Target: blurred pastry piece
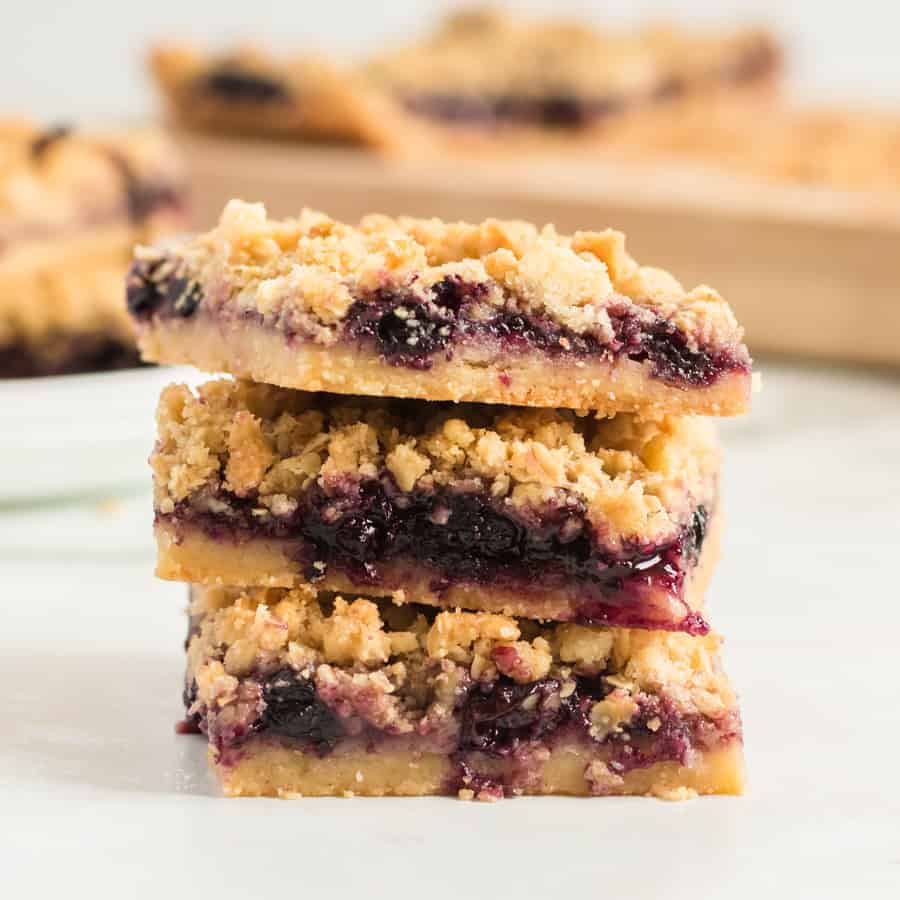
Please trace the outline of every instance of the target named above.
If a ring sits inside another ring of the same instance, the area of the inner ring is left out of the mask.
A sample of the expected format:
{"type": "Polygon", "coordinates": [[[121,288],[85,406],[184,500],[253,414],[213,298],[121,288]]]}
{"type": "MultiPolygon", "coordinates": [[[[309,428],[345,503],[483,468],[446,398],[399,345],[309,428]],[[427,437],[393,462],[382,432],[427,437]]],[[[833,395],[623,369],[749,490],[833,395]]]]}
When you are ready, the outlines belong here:
{"type": "Polygon", "coordinates": [[[366,85],[360,78],[311,55],[279,59],[256,48],[242,47],[218,55],[182,45],[162,44],[151,53],[151,69],[176,121],[190,128],[205,131],[368,146],[388,150],[417,140],[417,126],[404,110],[366,85]]]}
{"type": "Polygon", "coordinates": [[[772,37],[765,32],[749,29],[710,35],[671,26],[654,26],[631,32],[608,31],[568,20],[528,20],[493,11],[476,10],[453,14],[426,40],[375,57],[364,69],[369,78],[413,112],[441,124],[478,129],[517,128],[579,132],[610,124],[626,114],[649,111],[683,98],[719,90],[768,89],[780,67],[781,51],[772,37]]]}
{"type": "Polygon", "coordinates": [[[145,131],[84,135],[67,127],[42,129],[23,121],[0,121],[0,378],[26,377],[116,369],[140,364],[132,329],[125,311],[123,279],[134,245],[183,228],[185,214],[185,184],[180,165],[170,145],[157,132],[145,131]]]}

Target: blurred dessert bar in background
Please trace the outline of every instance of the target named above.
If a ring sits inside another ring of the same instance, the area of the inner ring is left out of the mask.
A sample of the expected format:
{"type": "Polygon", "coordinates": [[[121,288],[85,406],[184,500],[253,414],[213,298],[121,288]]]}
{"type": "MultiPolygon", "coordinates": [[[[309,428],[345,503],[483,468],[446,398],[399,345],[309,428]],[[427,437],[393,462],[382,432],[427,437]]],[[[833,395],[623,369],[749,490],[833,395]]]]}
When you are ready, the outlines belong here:
{"type": "Polygon", "coordinates": [[[219,55],[181,44],[161,44],[151,53],[151,67],[174,119],[187,127],[231,134],[370,146],[385,152],[406,143],[415,143],[419,130],[412,117],[363,81],[358,75],[312,55],[281,58],[247,45],[219,55]]]}
{"type": "Polygon", "coordinates": [[[631,32],[602,29],[577,21],[528,19],[497,11],[477,10],[451,14],[432,36],[419,43],[378,56],[362,68],[371,81],[411,111],[441,125],[492,131],[516,128],[581,132],[605,126],[621,117],[654,110],[682,99],[714,92],[769,88],[780,69],[781,51],[772,37],[763,31],[750,29],[711,35],[674,26],[653,26],[631,32]]]}
{"type": "Polygon", "coordinates": [[[122,282],[134,245],[183,228],[186,209],[185,179],[173,148],[155,131],[140,131],[85,135],[64,127],[43,130],[24,121],[0,122],[0,379],[96,371],[139,365],[139,359],[124,302],[122,282]]]}
{"type": "Polygon", "coordinates": [[[666,25],[630,32],[605,30],[570,20],[531,20],[495,11],[477,10],[450,14],[430,37],[401,49],[385,51],[352,67],[338,67],[311,54],[282,59],[249,46],[217,55],[182,46],[161,44],[151,55],[152,72],[177,120],[190,127],[206,130],[344,142],[407,153],[424,145],[428,133],[436,151],[452,145],[462,132],[492,139],[557,133],[590,133],[624,117],[650,112],[690,97],[710,98],[719,93],[743,97],[767,96],[780,69],[781,49],[768,33],[752,29],[711,35],[666,25]]]}

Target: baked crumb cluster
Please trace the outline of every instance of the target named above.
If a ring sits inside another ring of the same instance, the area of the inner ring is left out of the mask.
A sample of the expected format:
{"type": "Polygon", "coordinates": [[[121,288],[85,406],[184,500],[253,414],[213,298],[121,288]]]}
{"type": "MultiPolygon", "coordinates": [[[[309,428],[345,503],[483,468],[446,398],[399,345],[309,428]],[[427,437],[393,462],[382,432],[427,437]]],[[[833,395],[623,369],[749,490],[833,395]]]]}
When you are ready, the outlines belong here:
{"type": "Polygon", "coordinates": [[[709,502],[714,494],[718,455],[713,429],[706,420],[694,417],[670,417],[646,422],[625,414],[606,420],[571,411],[467,405],[436,405],[426,413],[420,404],[372,398],[345,398],[287,390],[266,385],[221,380],[208,382],[193,393],[184,385],[172,385],[163,392],[158,411],[159,438],[153,457],[156,512],[166,515],[187,498],[208,500],[212,512],[222,490],[254,499],[261,515],[292,515],[299,497],[313,484],[341,486],[349,479],[376,479],[389,472],[401,491],[431,491],[446,485],[485,491],[497,500],[520,509],[575,495],[587,506],[587,517],[599,526],[610,543],[635,535],[647,540],[666,535],[688,520],[698,502],[709,502]]]}
{"type": "MultiPolygon", "coordinates": [[[[337,339],[336,329],[356,303],[377,302],[385,292],[398,292],[409,298],[409,306],[397,308],[396,315],[415,316],[419,305],[431,302],[435,286],[448,280],[477,289],[465,312],[471,321],[488,320],[500,310],[550,319],[562,327],[609,344],[616,337],[611,315],[629,313],[647,325],[661,318],[682,334],[688,348],[739,349],[743,335],[728,305],[713,289],[703,286],[687,292],[667,271],[638,265],[626,251],[623,234],[612,230],[559,235],[551,225],[540,230],[524,222],[492,220],[471,224],[370,215],[356,226],[340,223],[319,212],[304,210],[297,219],[270,220],[263,205],[231,200],[217,227],[174,250],[180,276],[201,284],[207,293],[201,305],[209,311],[230,310],[236,315],[255,315],[287,332],[302,333],[326,344],[337,339]]],[[[146,265],[170,259],[172,252],[145,248],[139,255],[146,265]]]]}
{"type": "Polygon", "coordinates": [[[384,698],[377,715],[401,722],[403,707],[414,703],[417,691],[437,680],[445,692],[437,699],[452,713],[455,687],[465,681],[491,682],[502,675],[524,685],[549,677],[560,681],[563,696],[576,677],[604,675],[615,688],[590,711],[595,738],[602,739],[604,730],[619,728],[638,712],[634,698],[638,693],[665,694],[682,714],[718,718],[733,708],[736,700],[717,660],[721,639],[712,633],[701,638],[666,632],[545,624],[486,613],[440,612],[433,616],[422,608],[316,594],[315,589],[194,588],[191,611],[197,626],[189,646],[189,674],[196,680],[198,704],[215,709],[238,701],[243,678],[288,667],[298,673],[315,674],[318,690],[347,680],[384,698]]]}

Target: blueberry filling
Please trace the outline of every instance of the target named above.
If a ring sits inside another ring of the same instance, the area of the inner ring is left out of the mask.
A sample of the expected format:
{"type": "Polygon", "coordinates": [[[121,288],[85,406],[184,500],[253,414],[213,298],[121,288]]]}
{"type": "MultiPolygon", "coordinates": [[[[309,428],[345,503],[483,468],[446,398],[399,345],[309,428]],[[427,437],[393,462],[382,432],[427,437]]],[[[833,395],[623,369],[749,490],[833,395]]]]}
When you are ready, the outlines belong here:
{"type": "Polygon", "coordinates": [[[126,302],[129,312],[140,320],[145,320],[158,313],[179,317],[189,317],[195,312],[203,297],[202,289],[199,284],[183,276],[169,272],[161,277],[161,273],[172,263],[164,259],[137,260],[131,265],[126,281],[126,302]]]}
{"type": "MultiPolygon", "coordinates": [[[[684,94],[689,85],[675,75],[663,78],[647,96],[626,97],[618,94],[595,97],[580,96],[572,91],[550,92],[543,96],[532,96],[505,94],[493,95],[471,95],[446,92],[437,93],[409,94],[401,98],[405,107],[415,114],[449,123],[485,126],[518,125],[576,130],[590,126],[635,107],[648,103],[673,100],[684,94]]],[[[775,69],[779,61],[778,51],[767,43],[761,42],[739,54],[708,75],[708,80],[741,83],[763,78],[775,69]]]]}
{"type": "Polygon", "coordinates": [[[417,115],[452,123],[473,123],[481,125],[538,125],[550,128],[571,129],[583,128],[621,111],[625,106],[624,98],[614,95],[589,99],[567,92],[558,92],[539,97],[530,97],[507,94],[480,97],[445,93],[424,94],[407,96],[403,101],[406,108],[417,115]]]}
{"type": "Polygon", "coordinates": [[[390,364],[425,370],[431,368],[435,357],[442,352],[451,353],[454,343],[482,339],[498,340],[507,352],[522,352],[535,348],[554,357],[577,358],[603,356],[610,358],[625,356],[637,362],[650,361],[654,376],[673,384],[710,385],[725,371],[746,368],[731,352],[689,348],[686,336],[665,319],[658,319],[648,326],[627,309],[610,308],[610,317],[614,332],[613,341],[605,342],[590,333],[577,333],[546,318],[504,311],[484,320],[469,318],[468,305],[482,299],[487,291],[486,285],[466,283],[457,278],[447,278],[435,285],[426,301],[398,292],[379,291],[376,295],[354,304],[348,312],[347,332],[351,337],[374,346],[379,354],[390,364]]]}
{"type": "MultiPolygon", "coordinates": [[[[560,682],[552,677],[521,685],[503,675],[492,682],[477,682],[470,689],[461,706],[460,753],[476,751],[499,757],[511,756],[524,743],[540,740],[566,729],[583,734],[591,733],[591,707],[606,697],[613,688],[603,676],[575,678],[575,686],[562,698],[560,682]]],[[[640,694],[637,713],[624,729],[604,735],[603,740],[611,750],[611,768],[619,774],[663,760],[686,761],[690,750],[698,741],[699,721],[679,713],[667,698],[640,694]]]]}
{"type": "MultiPolygon", "coordinates": [[[[639,363],[649,362],[653,376],[674,385],[708,386],[728,371],[748,371],[748,361],[732,352],[689,347],[686,336],[666,319],[658,318],[649,324],[628,308],[612,306],[608,309],[613,330],[613,340],[602,340],[595,334],[575,332],[546,318],[502,310],[486,319],[472,315],[472,306],[481,302],[488,290],[487,284],[466,282],[456,277],[449,277],[435,284],[424,301],[407,290],[379,290],[351,305],[343,327],[345,337],[374,349],[388,364],[428,371],[441,354],[450,359],[455,345],[483,341],[499,343],[505,354],[538,350],[554,358],[575,359],[603,357],[611,361],[623,356],[639,363]]],[[[141,320],[155,315],[188,317],[194,313],[203,295],[200,286],[184,277],[172,260],[163,270],[163,260],[152,262],[139,260],[132,265],[128,281],[128,308],[141,320]]]]}
{"type": "Polygon", "coordinates": [[[292,668],[284,668],[272,675],[263,683],[262,694],[265,706],[256,730],[277,736],[297,740],[312,746],[321,756],[329,752],[344,733],[340,720],[320,698],[312,681],[301,677],[292,668]]]}
{"type": "Polygon", "coordinates": [[[279,81],[248,70],[236,62],[227,62],[197,82],[197,91],[233,101],[253,103],[283,103],[290,97],[286,87],[279,81]]]}
{"type": "Polygon", "coordinates": [[[190,711],[192,705],[196,702],[198,689],[196,681],[192,679],[185,687],[182,694],[182,700],[185,711],[185,717],[176,724],[175,729],[177,734],[193,734],[201,732],[202,717],[199,713],[190,711]]]}
{"type": "MultiPolygon", "coordinates": [[[[397,587],[386,581],[381,568],[393,561],[412,562],[430,574],[433,590],[440,592],[455,583],[486,584],[527,592],[562,589],[578,583],[580,600],[575,617],[581,622],[636,627],[662,627],[640,608],[645,591],[658,589],[680,601],[686,573],[696,564],[705,536],[707,511],[701,506],[675,539],[659,546],[629,546],[617,555],[596,544],[583,502],[574,497],[539,510],[513,512],[483,493],[448,490],[401,492],[387,473],[382,478],[347,484],[338,495],[328,495],[318,484],[308,489],[292,516],[262,519],[253,514],[254,500],[223,494],[218,498],[229,504],[229,515],[213,515],[180,503],[172,517],[195,524],[215,539],[240,539],[246,535],[297,540],[296,560],[309,580],[320,578],[332,566],[361,586],[397,587]]],[[[661,625],[702,635],[709,629],[704,620],[684,604],[684,620],[661,625]]]]}
{"type": "Polygon", "coordinates": [[[459,751],[479,751],[501,756],[510,754],[524,741],[538,740],[556,730],[567,715],[569,704],[560,700],[559,694],[560,684],[556,679],[548,678],[525,684],[519,684],[503,675],[493,682],[478,682],[471,689],[462,707],[459,751]]]}

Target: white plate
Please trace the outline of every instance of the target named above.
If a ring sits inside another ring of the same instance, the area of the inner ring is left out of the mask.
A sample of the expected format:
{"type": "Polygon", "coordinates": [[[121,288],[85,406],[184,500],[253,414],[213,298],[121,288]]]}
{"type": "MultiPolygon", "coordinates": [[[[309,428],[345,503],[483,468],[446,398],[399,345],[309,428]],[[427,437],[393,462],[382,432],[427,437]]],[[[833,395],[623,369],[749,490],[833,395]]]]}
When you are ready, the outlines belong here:
{"type": "Polygon", "coordinates": [[[0,504],[116,490],[149,481],[147,462],[155,434],[155,410],[161,388],[175,380],[196,384],[207,378],[188,368],[146,368],[113,372],[0,381],[0,504]]]}

